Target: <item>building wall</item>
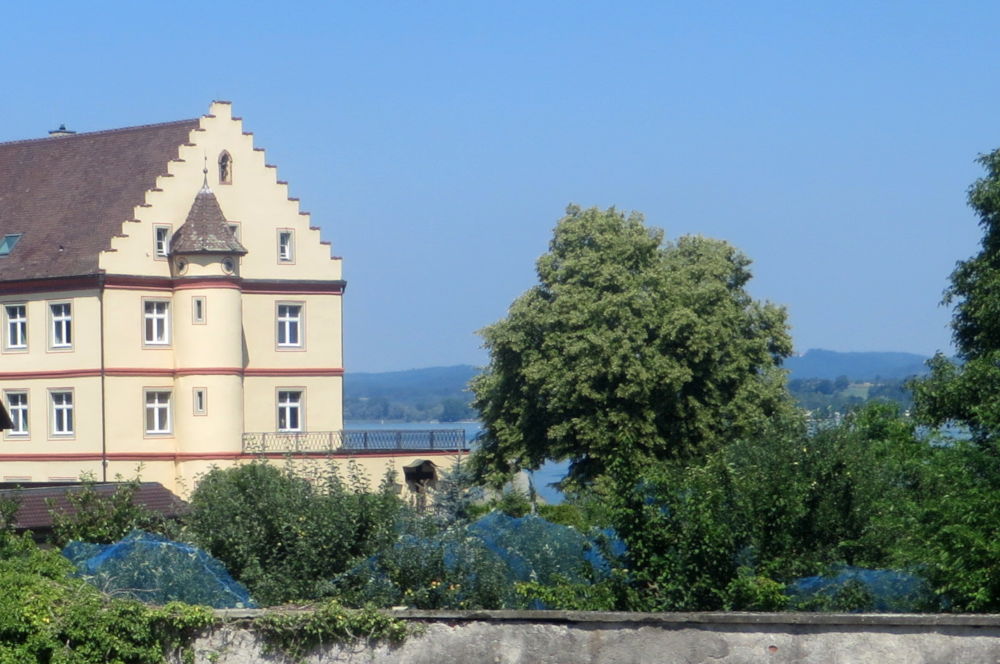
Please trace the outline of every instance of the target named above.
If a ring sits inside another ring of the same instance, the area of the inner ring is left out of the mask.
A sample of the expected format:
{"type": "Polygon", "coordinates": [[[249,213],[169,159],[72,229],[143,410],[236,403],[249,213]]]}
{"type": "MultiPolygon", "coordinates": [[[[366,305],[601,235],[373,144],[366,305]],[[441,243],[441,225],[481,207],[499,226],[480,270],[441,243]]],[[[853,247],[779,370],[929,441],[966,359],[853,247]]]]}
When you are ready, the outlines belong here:
{"type": "Polygon", "coordinates": [[[303,390],[303,427],[310,432],[342,429],[342,354],[341,259],[331,258],[330,248],[277,175],[238,118],[232,118],[229,104],[216,102],[164,170],[100,258],[106,286],[102,289],[85,280],[87,289],[22,292],[0,292],[0,303],[25,303],[28,316],[28,349],[0,349],[2,389],[28,392],[30,420],[29,436],[5,435],[0,461],[0,475],[36,481],[91,472],[100,480],[106,473],[100,462],[106,458],[108,479],[119,473],[131,477],[141,463],[143,477],[184,493],[192,488],[192,472],[240,461],[243,431],[275,431],[277,390],[303,390]],[[206,180],[248,254],[238,257],[234,276],[224,273],[219,255],[190,255],[183,275],[157,249],[157,228],[166,227],[171,234],[183,225],[196,195],[206,180]],[[52,436],[49,393],[53,387],[73,391],[76,429],[72,436],[52,436]],[[74,340],[70,350],[50,349],[49,304],[63,300],[72,304],[74,340]],[[278,346],[276,314],[279,303],[301,306],[301,345],[278,346]],[[146,301],[166,303],[169,314],[168,343],[146,344],[144,305],[146,301]],[[169,393],[170,432],[148,433],[146,392],[169,393]],[[218,159],[224,151],[230,156],[231,182],[222,182],[218,159]],[[279,255],[279,233],[288,233],[290,251],[279,255]],[[193,319],[194,299],[202,301],[204,320],[193,319]]]}

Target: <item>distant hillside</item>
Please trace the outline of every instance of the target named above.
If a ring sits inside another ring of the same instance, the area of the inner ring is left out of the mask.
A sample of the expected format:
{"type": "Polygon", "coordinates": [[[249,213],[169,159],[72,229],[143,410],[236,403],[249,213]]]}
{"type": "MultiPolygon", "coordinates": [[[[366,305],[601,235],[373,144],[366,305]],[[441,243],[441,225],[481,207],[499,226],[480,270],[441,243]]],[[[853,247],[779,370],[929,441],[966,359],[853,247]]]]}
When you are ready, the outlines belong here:
{"type": "Polygon", "coordinates": [[[804,379],[815,378],[832,380],[844,375],[853,382],[872,381],[878,378],[884,380],[893,379],[897,380],[928,373],[924,362],[929,358],[917,354],[897,352],[840,352],[810,348],[804,355],[788,358],[782,365],[790,371],[789,379],[804,379]]]}
{"type": "MultiPolygon", "coordinates": [[[[380,373],[347,373],[345,377],[344,418],[352,420],[429,421],[453,421],[476,418],[477,414],[469,406],[472,396],[467,388],[471,379],[480,371],[470,364],[380,373]]],[[[902,381],[912,376],[926,374],[925,356],[898,352],[840,352],[812,349],[800,356],[788,358],[783,365],[790,371],[790,387],[801,404],[810,409],[831,405],[836,408],[857,403],[876,396],[887,398],[907,404],[908,398],[903,389],[902,381]],[[878,385],[864,387],[865,394],[855,394],[859,388],[844,389],[853,384],[877,382],[878,385]],[[847,385],[841,386],[833,383],[839,377],[847,377],[847,385]]]]}
{"type": "Polygon", "coordinates": [[[354,420],[453,421],[476,418],[476,414],[468,405],[473,395],[467,390],[469,382],[480,370],[470,365],[449,366],[380,373],[345,373],[344,398],[345,418],[354,420]]]}

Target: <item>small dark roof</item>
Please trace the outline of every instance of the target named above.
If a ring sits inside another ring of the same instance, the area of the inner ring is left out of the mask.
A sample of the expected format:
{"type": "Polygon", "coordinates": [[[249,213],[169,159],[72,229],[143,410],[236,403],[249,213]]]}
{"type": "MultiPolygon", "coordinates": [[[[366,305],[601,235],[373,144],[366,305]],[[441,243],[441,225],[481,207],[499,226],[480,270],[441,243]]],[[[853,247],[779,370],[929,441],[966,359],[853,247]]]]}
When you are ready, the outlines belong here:
{"type": "MultiPolygon", "coordinates": [[[[19,531],[48,532],[52,527],[52,519],[48,511],[53,508],[75,514],[76,509],[65,497],[67,493],[82,490],[82,485],[78,483],[31,483],[18,485],[6,482],[0,484],[0,498],[12,498],[19,501],[19,508],[15,518],[14,528],[19,531]],[[50,508],[47,501],[54,501],[54,507],[50,508]]],[[[157,482],[142,482],[133,496],[133,504],[141,505],[168,518],[173,518],[184,514],[188,508],[187,503],[157,482]]],[[[110,496],[122,483],[95,483],[94,488],[99,495],[110,496]]]]}
{"type": "Polygon", "coordinates": [[[236,238],[227,221],[214,194],[206,185],[197,194],[184,224],[173,234],[170,244],[170,254],[211,253],[238,254],[242,255],[248,252],[236,238]]]}
{"type": "Polygon", "coordinates": [[[190,132],[199,126],[198,118],[175,122],[6,143],[0,143],[0,235],[24,234],[8,256],[0,256],[0,280],[84,275],[98,273],[98,253],[110,248],[112,236],[120,233],[122,222],[134,218],[134,207],[145,203],[145,192],[155,187],[157,176],[167,174],[168,162],[179,157],[179,147],[190,141],[190,132]]]}

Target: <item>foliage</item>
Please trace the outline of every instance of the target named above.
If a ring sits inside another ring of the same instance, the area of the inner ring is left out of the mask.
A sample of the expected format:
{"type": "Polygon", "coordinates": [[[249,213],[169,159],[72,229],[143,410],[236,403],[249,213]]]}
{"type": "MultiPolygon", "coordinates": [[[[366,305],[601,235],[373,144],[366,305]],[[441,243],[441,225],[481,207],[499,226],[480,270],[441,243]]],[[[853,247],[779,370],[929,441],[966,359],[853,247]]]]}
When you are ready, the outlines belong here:
{"type": "Polygon", "coordinates": [[[38,662],[148,664],[164,662],[167,654],[176,654],[183,650],[195,633],[211,625],[214,619],[208,608],[173,604],[160,607],[148,607],[136,602],[108,598],[83,581],[72,576],[72,565],[56,552],[39,550],[28,537],[0,536],[0,662],[38,662]]]}
{"type": "Polygon", "coordinates": [[[83,476],[80,487],[68,490],[63,494],[72,509],[67,510],[57,507],[55,501],[48,500],[49,512],[53,524],[52,541],[55,546],[61,547],[72,541],[81,541],[95,543],[109,543],[119,540],[132,531],[138,529],[156,532],[172,532],[173,528],[162,515],[155,513],[134,500],[141,483],[139,476],[125,482],[121,476],[116,477],[117,485],[111,494],[99,493],[93,476],[83,476]]]}
{"type": "Polygon", "coordinates": [[[789,586],[790,606],[796,610],[815,611],[866,612],[870,611],[889,612],[913,612],[939,608],[925,580],[911,573],[882,569],[863,569],[852,567],[834,567],[824,575],[799,579],[789,586]]]}
{"type": "Polygon", "coordinates": [[[394,536],[394,524],[404,504],[396,494],[393,478],[387,477],[377,492],[371,492],[360,470],[352,463],[347,466],[346,479],[342,479],[333,465],[318,467],[310,478],[264,463],[252,463],[244,466],[213,470],[202,479],[192,495],[189,525],[196,543],[224,563],[231,574],[247,586],[256,600],[264,605],[319,597],[316,585],[348,569],[352,562],[386,546],[394,536]]]}
{"type": "Polygon", "coordinates": [[[776,364],[792,351],[783,308],[754,301],[746,291],[750,259],[724,242],[689,235],[664,246],[662,231],[645,227],[641,215],[570,207],[555,229],[549,252],[537,261],[539,283],[512,303],[507,317],[481,331],[491,364],[471,383],[486,431],[474,459],[481,475],[499,483],[518,469],[536,468],[547,459],[569,459],[571,475],[587,480],[621,463],[641,465],[645,459],[693,458],[718,448],[724,441],[758,430],[768,418],[788,405],[783,375],[776,364]]]}
{"type": "Polygon", "coordinates": [[[404,524],[397,540],[336,579],[328,592],[349,605],[408,606],[423,609],[493,609],[510,607],[512,590],[503,561],[478,538],[467,533],[462,525],[442,529],[428,519],[417,517],[404,524]]]}
{"type": "Polygon", "coordinates": [[[1000,612],[1000,541],[996,536],[1000,529],[1000,460],[991,449],[985,449],[971,441],[954,440],[932,448],[932,458],[921,470],[917,494],[921,497],[920,508],[909,521],[907,531],[900,538],[896,560],[900,566],[916,567],[930,582],[934,591],[943,596],[950,611],[1000,612]]]}
{"type": "Polygon", "coordinates": [[[401,643],[407,635],[407,625],[403,622],[371,608],[356,610],[346,609],[336,601],[330,600],[313,610],[294,612],[271,611],[254,620],[252,629],[264,638],[268,652],[282,654],[294,661],[300,661],[323,644],[338,643],[349,643],[357,641],[401,643]]]}
{"type": "Polygon", "coordinates": [[[932,448],[917,439],[911,422],[900,419],[893,405],[875,404],[852,414],[842,425],[808,434],[799,421],[776,422],[772,430],[758,439],[737,441],[697,462],[666,462],[645,468],[628,487],[611,482],[595,486],[611,509],[611,523],[628,546],[628,566],[638,592],[639,605],[624,607],[648,610],[715,610],[725,608],[777,607],[776,588],[801,576],[821,573],[833,565],[849,564],[876,567],[893,561],[898,545],[906,536],[918,511],[919,476],[932,448]]]}
{"type": "Polygon", "coordinates": [[[136,530],[118,542],[107,545],[72,542],[64,548],[63,555],[76,565],[79,575],[106,594],[134,599],[148,603],[161,604],[176,601],[219,608],[242,608],[255,607],[246,589],[232,578],[221,564],[203,551],[193,546],[136,530]]]}
{"type": "Polygon", "coordinates": [[[951,283],[945,294],[944,302],[954,306],[952,324],[953,338],[961,364],[956,364],[939,353],[930,361],[931,374],[927,379],[915,381],[914,388],[917,413],[927,423],[937,425],[956,420],[968,426],[975,440],[982,444],[996,445],[1000,429],[1000,344],[1000,318],[997,314],[1000,303],[1000,181],[1000,149],[978,157],[978,161],[986,170],[986,175],[973,183],[968,192],[968,203],[978,215],[983,234],[979,253],[967,260],[959,262],[951,275],[951,283]]]}

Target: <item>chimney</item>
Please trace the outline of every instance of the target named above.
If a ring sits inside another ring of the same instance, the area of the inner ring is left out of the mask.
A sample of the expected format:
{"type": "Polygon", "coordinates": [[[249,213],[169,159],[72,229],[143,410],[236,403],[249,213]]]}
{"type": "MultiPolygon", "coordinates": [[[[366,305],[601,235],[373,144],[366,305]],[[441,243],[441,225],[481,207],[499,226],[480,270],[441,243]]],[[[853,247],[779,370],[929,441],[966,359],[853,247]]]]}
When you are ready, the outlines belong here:
{"type": "Polygon", "coordinates": [[[77,132],[70,130],[66,128],[65,124],[60,124],[59,128],[48,132],[50,137],[57,137],[68,136],[76,134],[77,132]]]}

